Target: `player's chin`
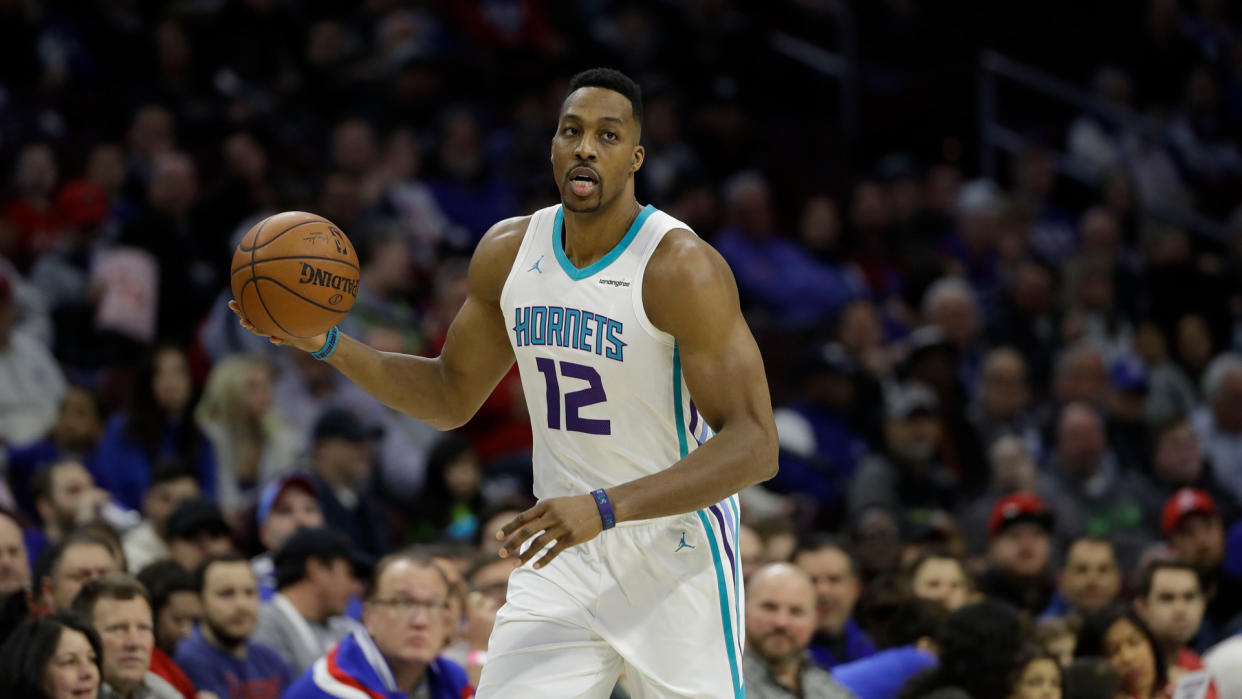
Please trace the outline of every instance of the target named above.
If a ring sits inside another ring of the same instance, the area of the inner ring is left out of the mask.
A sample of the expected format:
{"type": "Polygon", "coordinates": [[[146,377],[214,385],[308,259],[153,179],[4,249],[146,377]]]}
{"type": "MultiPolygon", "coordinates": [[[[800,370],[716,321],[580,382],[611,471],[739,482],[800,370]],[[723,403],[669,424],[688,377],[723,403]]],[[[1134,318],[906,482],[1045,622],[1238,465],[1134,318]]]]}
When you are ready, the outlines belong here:
{"type": "Polygon", "coordinates": [[[587,197],[579,197],[570,192],[566,192],[562,194],[562,205],[565,209],[575,213],[593,213],[599,210],[602,205],[602,198],[598,192],[592,194],[587,197]]]}

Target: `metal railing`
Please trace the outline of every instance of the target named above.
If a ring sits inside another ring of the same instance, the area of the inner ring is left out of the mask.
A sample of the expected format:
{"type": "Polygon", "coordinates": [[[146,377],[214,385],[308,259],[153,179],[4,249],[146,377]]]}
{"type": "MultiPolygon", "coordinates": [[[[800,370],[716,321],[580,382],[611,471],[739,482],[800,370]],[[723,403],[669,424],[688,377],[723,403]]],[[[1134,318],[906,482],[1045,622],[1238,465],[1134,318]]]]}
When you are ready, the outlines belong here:
{"type": "MultiPolygon", "coordinates": [[[[1001,80],[1016,83],[1027,90],[1074,108],[1080,113],[1088,113],[1107,120],[1129,132],[1142,134],[1166,144],[1171,144],[1170,128],[1154,119],[1102,99],[1095,94],[1042,72],[989,49],[981,54],[980,65],[979,116],[981,135],[981,170],[985,176],[996,179],[998,152],[1019,153],[1030,142],[1019,132],[1002,124],[998,114],[998,87],[1001,80]]],[[[1193,210],[1143,202],[1144,211],[1155,218],[1217,240],[1223,240],[1226,235],[1226,226],[1193,210]]],[[[1100,186],[1099,173],[1090,164],[1068,152],[1053,151],[1053,163],[1058,172],[1091,186],[1100,186]]]]}

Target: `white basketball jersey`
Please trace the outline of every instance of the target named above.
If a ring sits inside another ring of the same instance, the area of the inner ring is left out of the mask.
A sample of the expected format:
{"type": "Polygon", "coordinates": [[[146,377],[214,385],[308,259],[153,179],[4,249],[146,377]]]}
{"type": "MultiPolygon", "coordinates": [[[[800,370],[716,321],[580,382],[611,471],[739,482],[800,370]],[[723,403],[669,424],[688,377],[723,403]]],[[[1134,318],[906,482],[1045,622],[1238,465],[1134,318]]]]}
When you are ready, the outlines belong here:
{"type": "Polygon", "coordinates": [[[563,212],[559,205],[535,212],[501,294],[501,305],[520,373],[533,430],[534,494],[539,498],[575,495],[623,483],[665,469],[713,435],[694,407],[682,375],[678,350],[674,337],[653,327],[645,312],[642,299],[643,274],[650,257],[667,231],[688,226],[649,205],[642,210],[618,245],[591,266],[580,269],[571,264],[563,249],[563,212]]]}

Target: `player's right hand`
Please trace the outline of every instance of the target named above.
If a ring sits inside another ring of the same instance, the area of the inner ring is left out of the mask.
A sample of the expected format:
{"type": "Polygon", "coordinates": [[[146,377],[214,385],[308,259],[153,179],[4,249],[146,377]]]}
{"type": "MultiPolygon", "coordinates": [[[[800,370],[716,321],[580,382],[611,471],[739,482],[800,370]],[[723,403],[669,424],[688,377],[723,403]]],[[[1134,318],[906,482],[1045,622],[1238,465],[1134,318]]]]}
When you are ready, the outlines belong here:
{"type": "Polygon", "coordinates": [[[245,317],[239,303],[235,300],[229,300],[228,307],[238,316],[240,325],[245,329],[255,335],[268,338],[274,345],[289,345],[307,352],[314,352],[322,348],[326,341],[326,333],[308,338],[287,338],[270,335],[259,330],[245,317]]]}

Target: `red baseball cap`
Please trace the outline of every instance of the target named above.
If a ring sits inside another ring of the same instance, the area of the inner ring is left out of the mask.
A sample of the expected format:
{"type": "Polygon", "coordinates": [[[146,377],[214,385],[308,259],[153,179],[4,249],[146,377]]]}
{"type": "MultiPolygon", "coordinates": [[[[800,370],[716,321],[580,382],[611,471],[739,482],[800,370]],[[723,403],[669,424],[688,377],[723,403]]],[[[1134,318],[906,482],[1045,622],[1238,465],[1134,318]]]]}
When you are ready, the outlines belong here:
{"type": "Polygon", "coordinates": [[[988,536],[992,537],[998,534],[1010,525],[1025,521],[1030,521],[1039,524],[1047,531],[1051,531],[1053,523],[1053,518],[1044,500],[1035,494],[1027,493],[1018,493],[1003,497],[993,506],[988,522],[988,536]]]}
{"type": "Polygon", "coordinates": [[[107,217],[109,206],[106,193],[102,187],[92,180],[81,178],[66,183],[57,195],[57,206],[65,220],[73,226],[97,225],[107,217]]]}
{"type": "Polygon", "coordinates": [[[1216,516],[1218,511],[1213,499],[1206,491],[1196,488],[1184,487],[1175,492],[1164,504],[1161,521],[1163,534],[1167,537],[1178,527],[1185,517],[1194,514],[1200,514],[1210,517],[1216,516]]]}

